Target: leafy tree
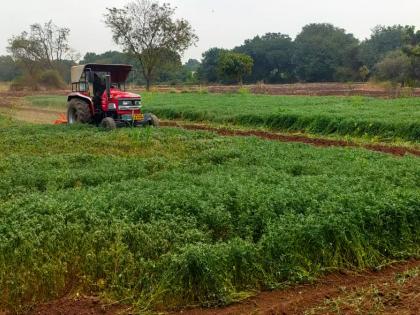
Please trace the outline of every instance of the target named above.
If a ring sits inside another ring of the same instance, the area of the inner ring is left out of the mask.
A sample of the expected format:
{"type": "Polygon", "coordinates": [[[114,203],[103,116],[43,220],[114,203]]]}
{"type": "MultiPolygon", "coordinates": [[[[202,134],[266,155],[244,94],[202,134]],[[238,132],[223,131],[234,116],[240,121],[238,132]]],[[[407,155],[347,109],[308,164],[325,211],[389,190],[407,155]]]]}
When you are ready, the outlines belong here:
{"type": "Polygon", "coordinates": [[[184,65],[184,69],[187,71],[193,72],[197,72],[201,64],[198,60],[194,59],[189,59],[184,65]]]}
{"type": "Polygon", "coordinates": [[[21,75],[21,71],[17,64],[13,59],[11,56],[0,56],[0,81],[11,81],[15,79],[20,75],[21,75]]]}
{"type": "Polygon", "coordinates": [[[201,65],[201,64],[198,60],[194,59],[190,59],[183,65],[182,69],[182,72],[180,80],[183,82],[190,83],[188,84],[193,84],[198,82],[198,71],[201,65]]]}
{"type": "Polygon", "coordinates": [[[359,68],[359,75],[362,81],[367,81],[370,74],[370,72],[369,68],[365,65],[359,68]]]}
{"type": "Polygon", "coordinates": [[[210,83],[220,82],[221,80],[220,74],[218,68],[220,58],[223,53],[227,52],[227,50],[218,48],[212,48],[207,51],[203,53],[202,58],[201,64],[197,71],[198,79],[203,82],[210,83]]]}
{"type": "Polygon", "coordinates": [[[107,51],[107,52],[100,54],[98,54],[91,52],[86,53],[84,57],[79,63],[82,64],[94,63],[107,64],[130,64],[137,59],[131,57],[127,54],[122,52],[116,51],[107,51]]]}
{"type": "Polygon", "coordinates": [[[268,33],[263,36],[257,36],[252,39],[248,40],[241,46],[234,49],[237,52],[244,53],[252,57],[254,61],[254,64],[252,73],[248,79],[253,82],[260,81],[266,81],[273,83],[290,82],[294,80],[294,67],[292,63],[292,59],[294,51],[294,45],[292,39],[287,35],[279,33],[268,33]]]}
{"type": "Polygon", "coordinates": [[[400,49],[405,45],[411,34],[414,34],[414,26],[403,26],[399,25],[389,26],[384,26],[380,25],[373,28],[371,37],[361,43],[360,48],[359,57],[363,64],[372,69],[374,65],[384,58],[387,53],[400,49]]]}
{"type": "Polygon", "coordinates": [[[243,80],[244,76],[251,74],[253,65],[253,59],[249,56],[245,54],[238,53],[232,52],[226,52],[221,55],[218,66],[219,71],[221,75],[231,79],[235,80],[241,85],[243,84],[243,80]]]}
{"type": "Polygon", "coordinates": [[[389,81],[395,84],[399,83],[403,85],[409,80],[410,76],[411,65],[410,58],[401,51],[395,51],[387,54],[384,59],[375,65],[376,77],[380,80],[389,81]]]}
{"type": "Polygon", "coordinates": [[[311,24],[304,27],[302,31],[297,37],[295,41],[295,52],[293,57],[293,61],[296,67],[296,73],[299,79],[303,81],[313,82],[332,81],[339,79],[343,80],[352,79],[350,76],[356,75],[360,66],[357,59],[358,40],[351,34],[346,33],[344,29],[338,28],[330,24],[311,24]],[[341,74],[345,74],[343,78],[341,74]]]}
{"type": "Polygon", "coordinates": [[[416,31],[413,27],[408,33],[406,46],[403,47],[403,52],[410,58],[411,68],[411,75],[412,83],[415,84],[420,80],[420,30],[416,31]]]}
{"type": "Polygon", "coordinates": [[[175,9],[166,3],[161,5],[157,2],[149,0],[137,0],[128,4],[121,9],[115,8],[108,8],[108,13],[104,15],[106,19],[105,23],[113,31],[113,38],[115,42],[123,47],[124,51],[136,57],[141,65],[141,70],[146,81],[146,86],[149,91],[152,81],[155,77],[157,69],[166,63],[167,52],[170,51],[181,55],[189,47],[195,43],[198,39],[188,21],[184,19],[174,20],[175,9]]]}

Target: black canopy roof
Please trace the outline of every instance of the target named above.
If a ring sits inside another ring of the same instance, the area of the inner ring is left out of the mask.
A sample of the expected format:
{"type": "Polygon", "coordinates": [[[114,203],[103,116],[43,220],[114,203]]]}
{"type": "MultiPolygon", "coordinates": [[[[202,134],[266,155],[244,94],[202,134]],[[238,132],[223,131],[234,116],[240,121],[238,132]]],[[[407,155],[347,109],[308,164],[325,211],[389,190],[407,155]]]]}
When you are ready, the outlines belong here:
{"type": "Polygon", "coordinates": [[[121,64],[88,64],[82,65],[72,67],[71,71],[71,75],[72,83],[76,83],[80,81],[82,75],[85,71],[100,72],[105,72],[110,73],[111,77],[111,81],[115,83],[125,82],[133,68],[131,65],[121,64]]]}

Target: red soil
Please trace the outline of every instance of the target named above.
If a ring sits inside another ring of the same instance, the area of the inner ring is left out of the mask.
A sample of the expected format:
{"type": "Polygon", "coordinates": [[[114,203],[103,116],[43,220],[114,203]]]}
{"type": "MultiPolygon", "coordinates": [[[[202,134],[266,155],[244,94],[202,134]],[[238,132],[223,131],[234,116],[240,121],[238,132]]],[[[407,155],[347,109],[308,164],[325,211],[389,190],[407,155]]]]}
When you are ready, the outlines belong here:
{"type": "Polygon", "coordinates": [[[118,305],[107,305],[101,302],[99,298],[95,297],[86,297],[74,298],[67,297],[48,303],[39,306],[28,313],[31,315],[100,315],[112,315],[124,313],[127,314],[127,310],[122,307],[118,305]]]}
{"type": "MultiPolygon", "coordinates": [[[[255,84],[242,86],[251,93],[257,94],[278,95],[290,95],[313,96],[362,96],[388,98],[392,98],[402,96],[420,96],[420,88],[395,88],[366,83],[298,83],[294,84],[255,84]]],[[[208,86],[187,86],[183,87],[175,86],[156,86],[152,89],[162,92],[202,91],[204,90],[213,93],[235,93],[242,87],[234,85],[210,85],[208,86]]]]}

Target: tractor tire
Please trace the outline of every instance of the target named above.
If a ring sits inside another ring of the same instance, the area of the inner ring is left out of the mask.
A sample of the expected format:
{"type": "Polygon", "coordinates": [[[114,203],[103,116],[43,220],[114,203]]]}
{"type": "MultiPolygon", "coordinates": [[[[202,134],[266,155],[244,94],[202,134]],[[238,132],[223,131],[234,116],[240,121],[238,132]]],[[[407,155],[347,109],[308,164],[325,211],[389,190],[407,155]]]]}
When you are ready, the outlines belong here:
{"type": "Polygon", "coordinates": [[[69,101],[68,104],[67,118],[68,124],[72,125],[73,124],[79,124],[77,123],[84,124],[91,123],[92,121],[92,115],[89,106],[89,104],[84,101],[76,98],[69,101]]]}
{"type": "Polygon", "coordinates": [[[150,117],[149,125],[150,127],[159,128],[160,126],[160,122],[157,116],[153,114],[148,114],[149,119],[150,117]]]}
{"type": "Polygon", "coordinates": [[[110,117],[107,117],[103,119],[101,123],[101,127],[107,130],[113,130],[117,128],[117,127],[116,123],[114,119],[110,117]]]}

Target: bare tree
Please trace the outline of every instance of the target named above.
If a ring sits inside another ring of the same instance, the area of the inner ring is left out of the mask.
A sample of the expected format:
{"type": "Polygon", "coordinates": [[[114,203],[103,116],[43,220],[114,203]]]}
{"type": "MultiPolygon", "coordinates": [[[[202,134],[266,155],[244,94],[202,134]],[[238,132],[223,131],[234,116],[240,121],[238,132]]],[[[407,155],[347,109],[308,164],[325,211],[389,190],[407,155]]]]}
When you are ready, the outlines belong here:
{"type": "Polygon", "coordinates": [[[39,24],[33,24],[30,28],[30,32],[22,32],[20,35],[12,37],[9,41],[9,45],[8,49],[12,54],[15,59],[17,59],[29,67],[29,64],[39,63],[44,67],[53,69],[57,63],[61,61],[65,58],[71,57],[73,52],[69,46],[68,39],[70,32],[69,28],[59,27],[50,21],[43,25],[39,24]]]}
{"type": "Polygon", "coordinates": [[[108,13],[104,15],[106,19],[105,24],[112,29],[114,41],[123,47],[126,52],[134,56],[139,60],[146,83],[147,90],[149,90],[155,74],[158,67],[163,64],[169,51],[182,55],[186,49],[197,42],[198,38],[195,34],[189,22],[183,19],[174,19],[175,8],[166,3],[160,5],[159,2],[148,0],[137,0],[128,4],[121,9],[115,8],[108,8],[108,13]]]}

